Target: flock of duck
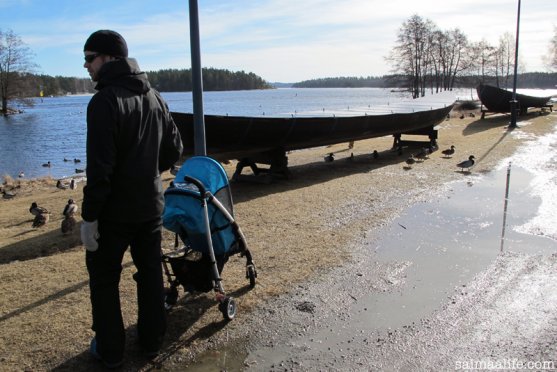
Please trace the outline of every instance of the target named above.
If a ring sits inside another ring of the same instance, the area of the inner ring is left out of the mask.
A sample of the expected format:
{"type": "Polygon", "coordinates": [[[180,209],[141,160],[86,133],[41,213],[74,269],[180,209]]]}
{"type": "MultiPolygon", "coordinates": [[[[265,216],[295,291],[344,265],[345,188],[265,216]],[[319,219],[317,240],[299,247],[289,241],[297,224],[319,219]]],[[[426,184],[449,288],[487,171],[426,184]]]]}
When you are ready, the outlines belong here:
{"type": "MultiPolygon", "coordinates": [[[[64,235],[69,234],[73,232],[77,223],[75,216],[78,210],[78,206],[73,199],[69,199],[62,213],[64,217],[61,224],[61,230],[64,235]]],[[[34,217],[32,224],[32,228],[37,228],[45,225],[49,222],[50,216],[50,212],[46,208],[39,206],[35,201],[30,205],[29,211],[34,217]]]]}
{"type": "MultiPolygon", "coordinates": [[[[434,146],[430,146],[429,148],[422,148],[419,152],[415,154],[411,154],[409,158],[406,161],[406,168],[409,169],[414,164],[419,161],[423,161],[428,158],[428,156],[438,149],[434,146]]],[[[463,173],[465,168],[468,172],[475,163],[475,155],[470,155],[467,160],[462,161],[456,164],[456,168],[460,168],[463,173]]],[[[451,145],[450,148],[441,151],[444,158],[451,158],[454,154],[456,149],[454,145],[451,145]]]]}
{"type": "MultiPolygon", "coordinates": [[[[73,199],[69,199],[62,213],[64,218],[61,224],[61,230],[64,235],[69,234],[74,230],[77,222],[75,216],[78,210],[78,206],[73,199]]],[[[34,216],[32,224],[33,229],[43,226],[49,222],[50,212],[45,208],[40,206],[34,201],[28,211],[34,216]]],[[[434,151],[438,150],[437,146],[430,146],[427,148],[423,148],[418,152],[410,155],[405,162],[408,170],[417,162],[423,161],[429,157],[434,151]]],[[[467,160],[462,161],[456,164],[457,168],[464,172],[465,168],[468,172],[475,163],[475,159],[474,155],[470,155],[467,160]]],[[[72,178],[69,183],[61,180],[57,181],[56,187],[60,189],[65,189],[69,188],[73,190],[77,188],[76,180],[72,178]]],[[[441,151],[444,158],[451,158],[455,152],[455,146],[451,144],[450,148],[441,151]]],[[[2,190],[3,198],[8,199],[15,197],[15,193],[6,190],[2,190]]],[[[323,159],[327,162],[332,162],[334,159],[334,153],[330,153],[323,159]]],[[[372,155],[374,159],[379,158],[379,154],[375,149],[372,155]]],[[[49,160],[49,162],[42,165],[48,167],[53,166],[49,160]]],[[[80,159],[74,159],[74,162],[78,163],[80,159]]],[[[352,152],[350,159],[353,159],[354,156],[352,152]]],[[[402,154],[401,148],[398,155],[402,154]]],[[[174,172],[175,173],[177,169],[172,169],[174,172]]],[[[68,161],[66,158],[64,161],[68,161]]]]}
{"type": "MultiPolygon", "coordinates": [[[[77,163],[81,163],[81,160],[76,158],[73,159],[73,160],[65,158],[62,160],[65,162],[70,162],[72,161],[77,164],[77,163]]],[[[50,168],[54,165],[50,162],[52,161],[47,161],[47,162],[42,164],[42,167],[49,168],[50,168]]],[[[79,168],[75,168],[75,173],[77,174],[82,173],[86,170],[79,168]]],[[[19,175],[19,177],[23,177],[24,175],[23,171],[21,171],[19,175]]]]}
{"type": "MultiPolygon", "coordinates": [[[[412,165],[418,162],[421,162],[428,159],[429,155],[438,150],[438,147],[435,145],[430,145],[429,147],[425,147],[421,148],[418,152],[410,155],[405,161],[404,169],[411,169],[412,165]]],[[[456,167],[460,169],[461,172],[470,171],[470,169],[475,163],[475,155],[470,155],[467,160],[462,161],[456,164],[456,167]]],[[[456,149],[454,145],[451,145],[450,147],[441,151],[444,158],[451,158],[454,154],[456,149]]],[[[333,162],[335,158],[335,153],[328,153],[324,158],[324,162],[333,162]]],[[[379,159],[379,153],[375,149],[372,154],[374,159],[379,159]]],[[[399,156],[403,155],[402,147],[399,147],[397,151],[399,156]]],[[[348,160],[352,160],[355,158],[352,152],[348,160]]],[[[349,145],[349,149],[351,148],[349,145]]]]}

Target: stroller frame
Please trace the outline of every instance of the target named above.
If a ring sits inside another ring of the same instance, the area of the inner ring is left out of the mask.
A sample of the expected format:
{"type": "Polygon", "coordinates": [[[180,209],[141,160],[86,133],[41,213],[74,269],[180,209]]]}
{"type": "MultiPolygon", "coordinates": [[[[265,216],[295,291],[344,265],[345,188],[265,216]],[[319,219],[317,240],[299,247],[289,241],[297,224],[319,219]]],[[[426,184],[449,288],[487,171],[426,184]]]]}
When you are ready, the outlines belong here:
{"type": "MultiPolygon", "coordinates": [[[[247,247],[245,236],[232,215],[226,208],[206,187],[199,179],[186,175],[183,180],[195,187],[198,191],[199,195],[188,194],[188,197],[193,197],[198,199],[202,207],[203,220],[205,228],[204,239],[206,243],[212,283],[212,288],[215,293],[216,300],[219,304],[219,309],[222,313],[225,319],[232,320],[236,314],[237,307],[235,301],[231,296],[227,296],[224,289],[220,272],[225,263],[231,255],[240,253],[241,257],[246,257],[246,278],[249,279],[249,288],[255,287],[257,275],[256,267],[253,261],[251,253],[247,247]],[[236,240],[229,252],[228,251],[219,263],[213,248],[211,226],[209,218],[208,204],[212,204],[226,219],[231,226],[236,240]]],[[[173,264],[176,264],[178,260],[185,260],[185,253],[195,251],[194,248],[185,246],[182,251],[183,256],[177,258],[176,253],[180,253],[179,246],[179,237],[182,234],[188,235],[184,230],[180,233],[176,232],[174,246],[175,250],[174,254],[162,254],[162,261],[165,274],[170,284],[165,297],[165,305],[168,310],[176,304],[178,296],[178,288],[181,284],[187,292],[186,285],[189,283],[185,283],[179,277],[174,269],[173,264]]]]}

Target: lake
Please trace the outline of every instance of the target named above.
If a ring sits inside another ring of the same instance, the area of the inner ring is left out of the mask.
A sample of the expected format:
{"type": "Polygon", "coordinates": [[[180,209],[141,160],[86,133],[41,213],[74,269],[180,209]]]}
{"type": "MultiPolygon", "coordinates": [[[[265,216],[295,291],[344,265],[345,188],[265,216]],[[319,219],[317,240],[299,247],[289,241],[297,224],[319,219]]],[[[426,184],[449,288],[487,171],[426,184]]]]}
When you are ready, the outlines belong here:
{"type": "MultiPolygon", "coordinates": [[[[27,179],[46,176],[58,178],[74,175],[76,169],[85,169],[86,117],[86,111],[91,95],[76,95],[71,96],[36,98],[34,107],[19,107],[24,113],[0,118],[0,176],[8,175],[15,178],[22,171],[27,179]],[[41,165],[49,161],[52,165],[49,169],[41,165]],[[74,159],[80,159],[80,163],[74,163],[74,159]]],[[[203,92],[204,113],[209,114],[252,116],[331,115],[359,115],[413,110],[419,104],[415,101],[411,101],[407,93],[390,89],[372,88],[284,88],[282,89],[214,92],[203,92]]],[[[193,109],[191,92],[162,93],[172,111],[192,113],[193,109]]],[[[450,99],[461,97],[465,99],[475,98],[475,93],[468,89],[449,93],[450,99]]],[[[425,102],[423,109],[430,109],[427,99],[421,99],[425,102]]]]}
{"type": "MultiPolygon", "coordinates": [[[[34,178],[44,176],[59,178],[75,174],[75,169],[85,168],[86,158],[86,109],[92,95],[76,95],[71,96],[36,98],[33,107],[19,107],[24,113],[0,118],[0,176],[8,175],[17,179],[19,172],[24,172],[25,178],[34,178]],[[41,165],[49,161],[52,165],[49,169],[41,165]],[[74,159],[80,159],[80,163],[74,163],[74,159]]],[[[319,89],[287,88],[281,89],[244,91],[203,92],[204,113],[211,114],[250,116],[288,116],[306,112],[350,110],[355,107],[384,105],[401,100],[404,95],[400,92],[393,92],[389,89],[365,88],[343,89],[319,89]]],[[[191,92],[162,93],[172,111],[192,113],[193,109],[191,92]]]]}

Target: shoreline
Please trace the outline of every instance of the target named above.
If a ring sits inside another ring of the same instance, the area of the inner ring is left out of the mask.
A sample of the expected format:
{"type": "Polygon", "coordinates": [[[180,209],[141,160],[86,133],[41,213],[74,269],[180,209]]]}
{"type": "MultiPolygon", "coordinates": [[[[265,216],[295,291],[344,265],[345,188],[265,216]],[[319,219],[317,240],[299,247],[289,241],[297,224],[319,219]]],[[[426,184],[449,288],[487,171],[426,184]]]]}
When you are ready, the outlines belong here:
{"type": "MultiPolygon", "coordinates": [[[[404,160],[391,151],[392,137],[387,137],[355,142],[353,161],[349,161],[345,144],[289,154],[292,178],[269,185],[232,184],[236,217],[246,237],[258,268],[259,278],[255,289],[248,291],[241,259],[233,257],[226,266],[223,277],[225,288],[238,299],[239,313],[233,322],[225,324],[210,295],[197,295],[181,299],[170,314],[168,335],[163,354],[154,364],[167,369],[182,368],[207,350],[217,350],[221,345],[238,342],[249,329],[243,328],[255,309],[271,314],[279,308],[266,308],[268,302],[287,292],[303,294],[308,282],[352,259],[354,241],[373,238],[408,206],[429,199],[437,186],[467,176],[457,171],[455,164],[473,152],[479,160],[471,174],[488,172],[496,167],[499,160],[510,156],[525,139],[510,135],[505,128],[507,116],[459,119],[458,114],[440,125],[439,138],[440,149],[456,144],[457,152],[452,159],[443,159],[438,152],[410,170],[403,170],[404,160]],[[323,155],[335,151],[346,155],[331,163],[323,163],[323,155]],[[375,160],[371,154],[375,148],[381,156],[375,160]]],[[[58,230],[61,218],[56,215],[70,195],[80,204],[82,190],[59,190],[52,186],[37,184],[35,189],[23,192],[18,199],[4,200],[0,214],[0,255],[19,254],[25,250],[38,253],[40,257],[1,265],[0,277],[3,296],[0,306],[5,332],[0,338],[0,349],[10,351],[4,362],[7,367],[39,369],[87,369],[97,366],[86,353],[91,334],[87,285],[83,254],[78,235],[61,238],[58,230]],[[45,230],[30,230],[30,216],[26,210],[33,199],[53,211],[51,223],[45,230]],[[43,345],[38,354],[29,345],[43,345]],[[38,275],[21,277],[21,272],[38,275]]],[[[133,344],[135,337],[135,292],[129,255],[126,256],[121,286],[122,304],[129,342],[126,358],[126,367],[138,369],[154,365],[136,357],[133,344]]],[[[369,267],[365,277],[367,284],[389,292],[396,290],[404,264],[369,267]]],[[[541,135],[555,125],[556,114],[540,115],[533,113],[520,120],[531,122],[521,132],[541,135]]],[[[288,314],[311,318],[310,314],[286,308],[288,314]]],[[[172,237],[168,233],[164,238],[167,246],[172,244],[172,237]]],[[[225,166],[230,173],[235,164],[225,166]]],[[[169,183],[172,176],[168,175],[163,179],[169,183]]]]}

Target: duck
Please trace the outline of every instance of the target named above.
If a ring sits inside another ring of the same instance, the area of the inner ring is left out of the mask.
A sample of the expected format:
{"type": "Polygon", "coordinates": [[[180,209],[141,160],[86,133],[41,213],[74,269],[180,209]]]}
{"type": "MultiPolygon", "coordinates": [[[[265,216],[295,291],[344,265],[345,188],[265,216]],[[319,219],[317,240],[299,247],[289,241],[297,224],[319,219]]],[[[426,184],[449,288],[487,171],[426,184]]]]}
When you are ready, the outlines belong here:
{"type": "Polygon", "coordinates": [[[79,159],[75,158],[73,159],[74,163],[79,163],[82,161],[79,159]]]}
{"type": "Polygon", "coordinates": [[[6,199],[11,199],[15,197],[17,195],[13,192],[7,191],[6,190],[2,190],[3,198],[6,199]]]}
{"type": "Polygon", "coordinates": [[[85,170],[83,169],[75,168],[75,173],[77,174],[85,172],[85,170]]]}
{"type": "Polygon", "coordinates": [[[63,211],[64,218],[61,223],[61,231],[64,236],[73,232],[77,223],[75,216],[77,212],[78,208],[77,204],[75,203],[73,199],[69,199],[68,202],[63,211]]]}
{"type": "Polygon", "coordinates": [[[409,169],[412,165],[415,164],[416,160],[414,158],[412,154],[405,160],[407,161],[405,161],[409,169]]]}
{"type": "Polygon", "coordinates": [[[71,159],[64,158],[63,161],[65,162],[69,162],[70,160],[71,159]]]}
{"type": "Polygon", "coordinates": [[[56,187],[63,190],[68,189],[69,185],[63,182],[61,181],[63,180],[58,180],[56,184],[56,187]]]}
{"type": "Polygon", "coordinates": [[[413,156],[415,159],[423,161],[423,160],[428,159],[429,150],[426,148],[422,148],[421,151],[416,154],[413,155],[413,156]]]}
{"type": "Polygon", "coordinates": [[[374,150],[372,154],[372,155],[374,159],[378,159],[379,158],[379,154],[377,150],[374,150]]]}
{"type": "Polygon", "coordinates": [[[23,178],[25,175],[23,171],[20,171],[18,175],[19,178],[23,178]]]}
{"type": "Polygon", "coordinates": [[[61,231],[63,235],[67,235],[73,232],[77,223],[77,222],[76,218],[72,215],[67,217],[66,217],[62,220],[61,225],[61,231]]]}
{"type": "Polygon", "coordinates": [[[70,189],[75,190],[77,188],[77,184],[75,180],[75,179],[72,178],[70,182],[70,189]]]}
{"type": "Polygon", "coordinates": [[[51,162],[49,161],[46,163],[42,164],[43,167],[47,167],[50,168],[51,166],[51,162]]]}
{"type": "Polygon", "coordinates": [[[29,209],[30,213],[34,215],[35,217],[33,221],[32,226],[33,228],[37,228],[42,226],[48,223],[50,215],[49,211],[46,208],[38,206],[36,202],[35,203],[34,201],[29,209]]]}
{"type": "Polygon", "coordinates": [[[461,168],[461,171],[464,171],[464,168],[467,168],[468,171],[475,163],[475,159],[474,155],[470,155],[468,159],[457,164],[456,166],[459,168],[461,168]]]}
{"type": "Polygon", "coordinates": [[[445,157],[451,157],[455,152],[455,146],[453,145],[451,145],[450,148],[443,150],[442,153],[444,156],[445,157]]]}
{"type": "Polygon", "coordinates": [[[62,214],[66,217],[73,216],[76,212],[77,214],[78,207],[74,200],[73,199],[69,199],[64,209],[62,214]]]}
{"type": "Polygon", "coordinates": [[[333,153],[329,153],[328,155],[324,157],[324,161],[327,162],[333,162],[334,160],[334,155],[333,153]]]}
{"type": "Polygon", "coordinates": [[[39,205],[35,202],[34,201],[31,205],[30,209],[29,207],[29,212],[35,216],[39,215],[40,214],[49,214],[49,212],[46,208],[38,206],[39,205]]]}
{"type": "Polygon", "coordinates": [[[38,214],[34,219],[32,225],[33,228],[37,228],[45,225],[49,220],[49,216],[51,216],[47,213],[45,214],[38,214]]]}

